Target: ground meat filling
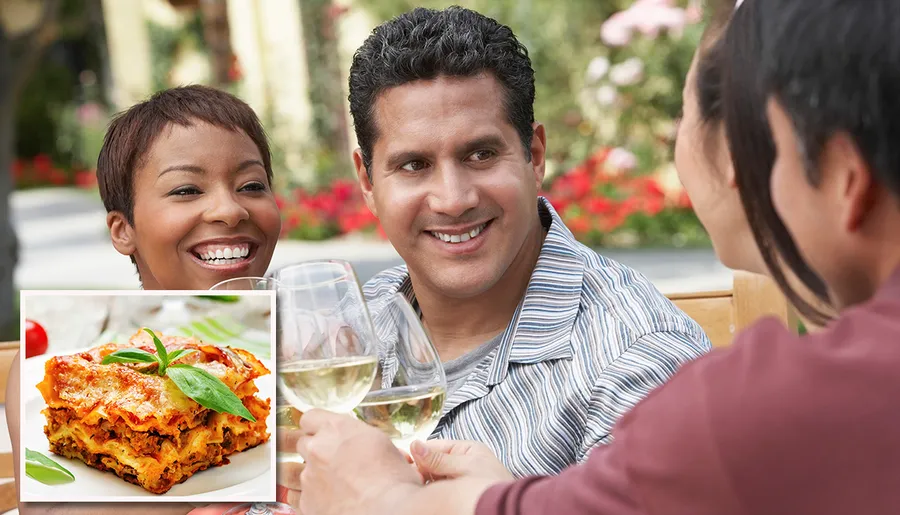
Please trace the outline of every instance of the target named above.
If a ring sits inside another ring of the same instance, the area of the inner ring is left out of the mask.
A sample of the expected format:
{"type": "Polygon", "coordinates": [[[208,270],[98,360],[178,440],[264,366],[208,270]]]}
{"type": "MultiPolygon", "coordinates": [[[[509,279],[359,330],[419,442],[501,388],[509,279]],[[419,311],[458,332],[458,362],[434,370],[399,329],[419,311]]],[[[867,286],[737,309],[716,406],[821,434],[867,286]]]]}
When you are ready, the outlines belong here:
{"type": "MultiPolygon", "coordinates": [[[[165,493],[173,486],[184,481],[195,473],[211,467],[229,464],[228,455],[248,449],[264,443],[268,438],[246,433],[237,438],[230,427],[222,427],[222,442],[206,444],[201,452],[193,452],[180,461],[168,464],[157,477],[143,477],[132,467],[121,462],[111,454],[90,452],[82,442],[64,429],[69,428],[72,420],[79,420],[74,411],[67,408],[50,408],[44,411],[49,423],[43,428],[50,441],[50,449],[53,453],[70,458],[77,459],[98,470],[112,472],[125,480],[158,494],[165,493]]],[[[156,431],[138,432],[122,424],[116,425],[102,419],[99,425],[88,429],[91,440],[99,446],[114,440],[133,450],[134,455],[162,460],[161,449],[166,442],[178,450],[190,445],[192,433],[188,430],[176,436],[161,434],[156,431]]],[[[215,412],[204,409],[194,422],[212,428],[215,412]]],[[[259,403],[267,408],[267,403],[259,403]]]]}

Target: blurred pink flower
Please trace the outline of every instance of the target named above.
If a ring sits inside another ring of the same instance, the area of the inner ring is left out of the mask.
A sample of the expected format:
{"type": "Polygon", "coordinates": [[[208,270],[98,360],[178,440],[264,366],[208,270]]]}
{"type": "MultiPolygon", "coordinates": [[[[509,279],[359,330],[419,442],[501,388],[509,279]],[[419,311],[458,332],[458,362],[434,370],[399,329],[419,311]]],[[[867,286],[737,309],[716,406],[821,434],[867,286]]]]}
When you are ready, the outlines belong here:
{"type": "Polygon", "coordinates": [[[601,27],[601,39],[606,45],[614,47],[627,45],[630,41],[634,30],[636,29],[646,36],[655,39],[661,30],[665,29],[679,35],[687,22],[686,13],[684,9],[675,6],[674,0],[637,0],[632,6],[625,10],[616,13],[606,20],[601,27]]]}
{"type": "Polygon", "coordinates": [[[627,86],[635,84],[643,79],[643,75],[644,65],[640,58],[633,57],[623,62],[615,65],[610,70],[609,75],[611,82],[619,86],[627,86]]]}
{"type": "Polygon", "coordinates": [[[633,153],[621,147],[618,147],[611,150],[607,157],[606,166],[609,169],[613,171],[629,171],[635,169],[637,166],[637,158],[633,153]]]}
{"type": "Polygon", "coordinates": [[[685,12],[686,23],[693,24],[700,23],[703,19],[703,9],[700,0],[691,0],[685,12]]]}
{"type": "Polygon", "coordinates": [[[601,86],[596,90],[595,95],[596,100],[600,105],[605,107],[610,106],[616,102],[618,98],[618,93],[615,87],[606,84],[601,86]]]}
{"type": "Polygon", "coordinates": [[[611,47],[618,47],[626,45],[630,42],[633,28],[631,21],[629,17],[627,9],[613,15],[602,24],[600,35],[604,44],[611,47]]]}
{"type": "Polygon", "coordinates": [[[598,81],[604,77],[610,68],[610,63],[607,57],[599,56],[591,60],[588,66],[586,75],[589,82],[594,82],[598,81]]]}
{"type": "Polygon", "coordinates": [[[90,103],[81,104],[76,111],[76,116],[80,125],[92,125],[101,121],[103,114],[101,106],[95,102],[88,102],[90,103]]]}
{"type": "Polygon", "coordinates": [[[686,23],[686,14],[684,9],[663,5],[660,0],[650,0],[643,2],[639,0],[629,10],[634,21],[634,27],[647,37],[656,37],[661,29],[665,29],[677,32],[681,31],[686,23]]]}

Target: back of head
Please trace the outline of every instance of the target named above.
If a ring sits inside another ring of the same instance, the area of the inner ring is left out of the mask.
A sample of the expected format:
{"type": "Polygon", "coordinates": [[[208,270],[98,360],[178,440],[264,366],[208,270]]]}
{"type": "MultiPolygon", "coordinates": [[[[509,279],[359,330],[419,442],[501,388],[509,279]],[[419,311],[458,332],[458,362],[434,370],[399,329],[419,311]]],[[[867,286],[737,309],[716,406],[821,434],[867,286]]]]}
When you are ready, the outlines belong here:
{"type": "Polygon", "coordinates": [[[777,99],[791,120],[807,164],[808,179],[814,184],[819,180],[816,165],[825,144],[836,133],[845,133],[851,137],[869,166],[876,181],[900,199],[900,67],[900,3],[896,0],[746,0],[747,5],[757,2],[764,35],[766,57],[761,76],[765,92],[777,99]]]}
{"type": "Polygon", "coordinates": [[[376,28],[354,55],[349,78],[350,108],[365,167],[369,171],[372,161],[372,149],[379,134],[374,110],[377,97],[387,89],[420,80],[431,80],[441,76],[456,77],[470,77],[485,73],[492,74],[505,89],[504,103],[509,121],[519,134],[524,150],[528,155],[531,144],[534,118],[533,109],[535,94],[533,69],[526,49],[516,38],[510,28],[476,12],[458,7],[451,7],[441,10],[417,8],[384,23],[376,28]]]}
{"type": "Polygon", "coordinates": [[[271,153],[264,129],[252,108],[240,99],[226,92],[205,86],[193,85],[160,91],[144,102],[138,103],[116,117],[110,124],[98,159],[97,170],[98,183],[101,197],[108,212],[122,212],[129,224],[133,224],[134,190],[134,174],[145,159],[159,135],[172,124],[188,126],[198,122],[202,122],[231,131],[244,131],[259,149],[270,184],[272,179],[271,153]]]}
{"type": "Polygon", "coordinates": [[[775,146],[766,115],[767,96],[759,80],[766,56],[764,26],[760,3],[756,0],[746,0],[736,10],[716,46],[716,56],[721,62],[722,114],[737,185],[748,221],[761,254],[771,275],[795,307],[810,320],[817,323],[824,323],[830,317],[813,306],[792,288],[782,267],[786,266],[802,285],[816,296],[820,303],[828,303],[827,287],[804,259],[774,207],[770,191],[771,173],[776,153],[775,146]]]}

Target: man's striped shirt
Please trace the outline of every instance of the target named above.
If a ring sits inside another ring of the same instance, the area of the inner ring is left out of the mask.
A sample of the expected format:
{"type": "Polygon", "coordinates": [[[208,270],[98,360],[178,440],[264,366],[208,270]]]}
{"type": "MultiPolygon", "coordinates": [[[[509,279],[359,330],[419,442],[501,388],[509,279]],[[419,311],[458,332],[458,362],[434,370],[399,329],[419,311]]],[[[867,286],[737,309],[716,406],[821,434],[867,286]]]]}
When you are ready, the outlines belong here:
{"type": "MultiPolygon", "coordinates": [[[[547,200],[542,198],[538,200],[541,219],[548,232],[526,292],[500,342],[459,389],[445,400],[444,414],[432,438],[480,441],[488,445],[515,476],[556,474],[568,466],[586,459],[593,446],[609,442],[614,423],[652,390],[672,376],[681,365],[708,352],[712,346],[699,325],[678,309],[639,272],[599,255],[576,240],[547,200]]],[[[367,300],[376,303],[399,291],[418,309],[406,265],[385,270],[366,283],[364,290],[367,300]]]]}

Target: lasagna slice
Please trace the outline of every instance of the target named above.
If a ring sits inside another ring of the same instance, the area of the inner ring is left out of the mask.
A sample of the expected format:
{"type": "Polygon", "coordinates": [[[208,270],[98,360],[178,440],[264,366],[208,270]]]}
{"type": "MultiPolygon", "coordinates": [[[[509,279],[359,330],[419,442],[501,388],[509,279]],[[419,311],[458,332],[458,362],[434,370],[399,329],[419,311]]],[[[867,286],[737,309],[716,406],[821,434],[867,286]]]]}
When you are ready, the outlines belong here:
{"type": "Polygon", "coordinates": [[[261,400],[253,379],[271,373],[257,358],[247,351],[205,344],[194,338],[159,336],[168,353],[178,349],[192,349],[196,351],[177,359],[177,363],[198,367],[218,378],[235,393],[256,420],[255,422],[233,415],[205,408],[182,393],[171,379],[155,374],[157,364],[135,363],[100,364],[105,356],[121,349],[136,347],[154,354],[156,350],[151,336],[142,330],[130,337],[130,345],[105,344],[79,354],[51,358],[46,363],[44,380],[37,385],[47,405],[42,412],[48,420],[44,430],[49,440],[51,451],[59,455],[80,460],[94,468],[110,472],[155,494],[162,494],[199,471],[229,463],[228,456],[265,443],[269,438],[266,422],[270,409],[270,399],[261,400]]]}

